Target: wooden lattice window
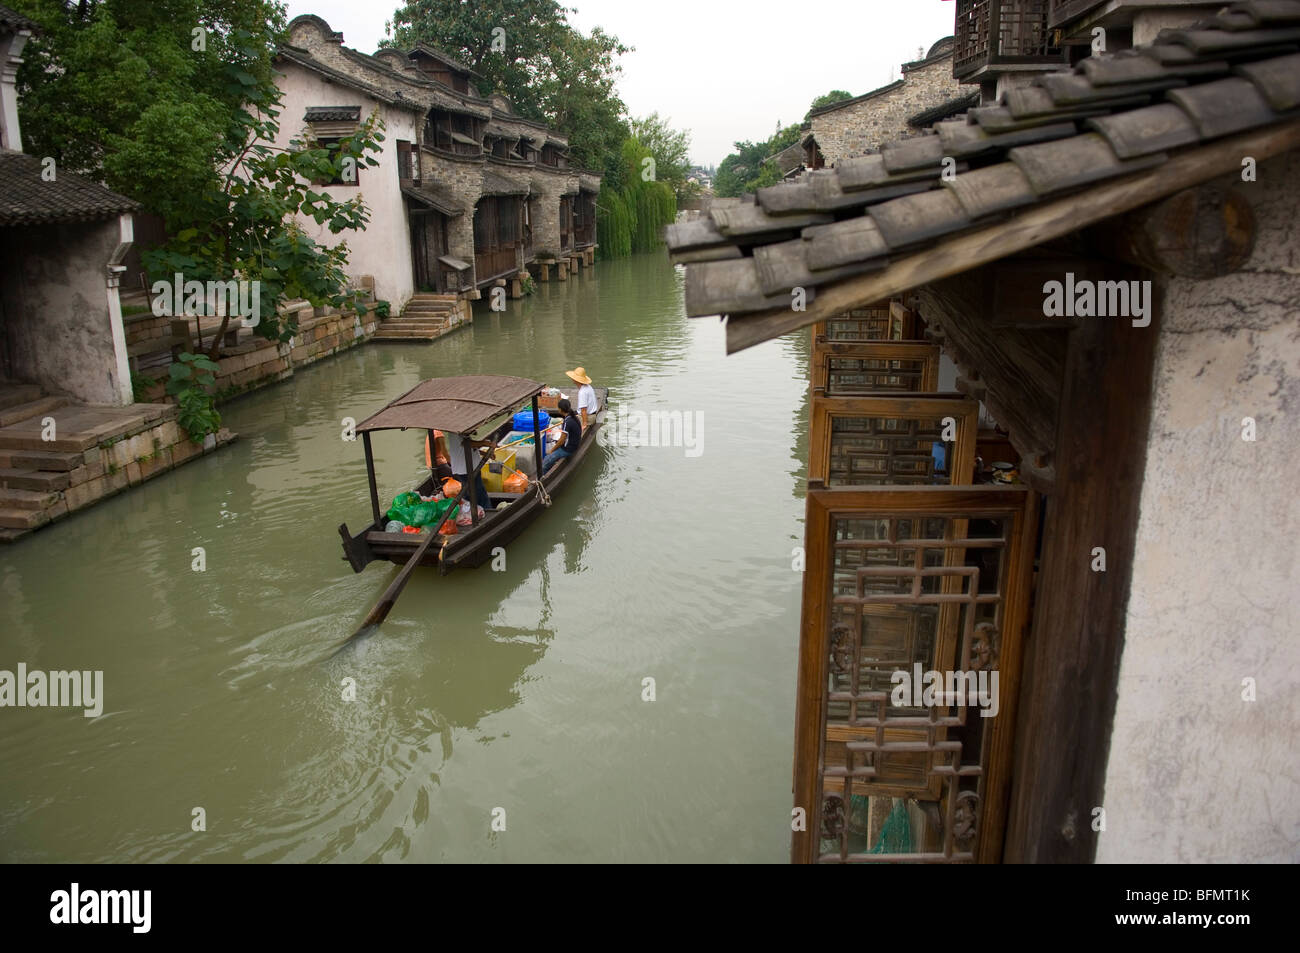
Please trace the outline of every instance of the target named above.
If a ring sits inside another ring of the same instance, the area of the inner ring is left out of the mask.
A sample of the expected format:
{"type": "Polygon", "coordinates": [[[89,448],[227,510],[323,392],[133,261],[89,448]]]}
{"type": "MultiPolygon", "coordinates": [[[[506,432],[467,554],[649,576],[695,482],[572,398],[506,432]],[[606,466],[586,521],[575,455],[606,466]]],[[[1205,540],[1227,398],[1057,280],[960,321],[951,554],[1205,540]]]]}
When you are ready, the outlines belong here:
{"type": "Polygon", "coordinates": [[[978,402],[962,397],[894,396],[887,397],[817,398],[813,401],[809,479],[822,481],[831,486],[934,484],[967,484],[972,481],[978,422],[978,402]]]}
{"type": "Polygon", "coordinates": [[[807,513],[808,553],[801,638],[795,762],[795,808],[804,810],[806,823],[793,834],[792,857],[801,862],[996,861],[1001,857],[1023,633],[1026,627],[1036,508],[1034,495],[1022,487],[827,488],[811,483],[807,513]],[[912,697],[895,697],[899,672],[915,681],[924,672],[942,672],[946,688],[954,684],[952,672],[982,684],[983,695],[928,698],[921,695],[924,677],[912,697]]]}
{"type": "Polygon", "coordinates": [[[878,342],[863,344],[828,344],[814,356],[812,389],[827,396],[863,395],[884,392],[932,392],[938,387],[939,346],[921,342],[878,342]]]}
{"type": "Polygon", "coordinates": [[[852,309],[813,326],[814,345],[819,347],[836,343],[857,343],[875,341],[902,341],[914,339],[918,332],[918,320],[915,312],[902,306],[899,301],[883,301],[873,305],[852,309]]]}

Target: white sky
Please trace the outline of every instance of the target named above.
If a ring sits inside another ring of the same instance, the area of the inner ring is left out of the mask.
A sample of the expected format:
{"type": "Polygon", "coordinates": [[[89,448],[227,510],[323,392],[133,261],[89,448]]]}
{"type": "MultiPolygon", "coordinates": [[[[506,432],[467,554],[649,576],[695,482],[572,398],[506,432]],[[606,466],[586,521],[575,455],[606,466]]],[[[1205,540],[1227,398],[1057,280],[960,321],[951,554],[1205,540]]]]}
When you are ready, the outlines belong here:
{"type": "MultiPolygon", "coordinates": [[[[800,122],[813,98],[838,87],[856,96],[898,79],[900,63],[918,58],[918,50],[953,32],[954,2],[947,0],[602,0],[566,0],[579,10],[569,20],[584,33],[599,25],[636,51],[621,58],[620,94],[634,117],[656,112],[691,134],[691,157],[696,164],[716,164],[731,151],[734,140],[765,140],[777,127],[800,122]]],[[[358,4],[355,0],[287,0],[288,16],[315,13],[344,35],[344,45],[372,53],[385,34],[385,22],[398,5],[389,0],[358,4]]]]}

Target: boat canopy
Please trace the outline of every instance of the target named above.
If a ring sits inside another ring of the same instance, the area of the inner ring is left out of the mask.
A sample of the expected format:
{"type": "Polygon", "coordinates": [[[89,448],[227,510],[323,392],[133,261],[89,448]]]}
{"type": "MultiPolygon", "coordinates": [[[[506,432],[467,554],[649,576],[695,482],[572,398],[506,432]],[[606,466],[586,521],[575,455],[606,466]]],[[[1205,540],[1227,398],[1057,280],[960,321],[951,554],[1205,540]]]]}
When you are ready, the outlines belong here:
{"type": "Polygon", "coordinates": [[[461,434],[471,434],[480,425],[504,412],[512,410],[547,386],[541,382],[512,376],[478,375],[427,379],[356,426],[358,432],[408,428],[435,429],[461,434]]]}

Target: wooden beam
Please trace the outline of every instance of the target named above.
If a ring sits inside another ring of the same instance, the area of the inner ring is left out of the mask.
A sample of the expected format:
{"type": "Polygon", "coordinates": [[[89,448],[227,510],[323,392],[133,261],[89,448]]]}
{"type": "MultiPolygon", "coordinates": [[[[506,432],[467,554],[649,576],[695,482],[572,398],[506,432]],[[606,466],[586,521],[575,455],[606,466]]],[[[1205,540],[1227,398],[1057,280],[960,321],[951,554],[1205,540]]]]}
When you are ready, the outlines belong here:
{"type": "Polygon", "coordinates": [[[1240,191],[1212,183],[1179,192],[1159,202],[1103,223],[1092,230],[1091,238],[1098,253],[1157,272],[1201,280],[1231,274],[1249,261],[1258,234],[1253,207],[1240,191]]]}
{"type": "Polygon", "coordinates": [[[1021,212],[1008,220],[971,232],[961,233],[915,253],[898,258],[887,269],[817,287],[817,293],[803,312],[778,309],[730,318],[727,323],[727,353],[733,353],[846,311],[971,269],[1068,234],[1220,176],[1241,170],[1241,156],[1250,155],[1260,161],[1300,146],[1300,119],[1188,150],[1155,167],[1021,212]]]}
{"type": "Polygon", "coordinates": [[[1047,502],[1032,632],[1027,647],[1018,715],[1013,788],[1003,860],[1016,863],[1087,863],[1094,858],[1097,834],[1092,830],[1093,808],[1103,807],[1103,787],[1113,717],[1145,463],[1162,296],[1157,294],[1151,326],[1135,329],[1127,321],[1086,321],[1070,335],[1054,455],[1047,463],[1054,471],[1054,493],[1047,502]],[[1105,548],[1106,572],[1092,571],[1093,547],[1105,548]]]}

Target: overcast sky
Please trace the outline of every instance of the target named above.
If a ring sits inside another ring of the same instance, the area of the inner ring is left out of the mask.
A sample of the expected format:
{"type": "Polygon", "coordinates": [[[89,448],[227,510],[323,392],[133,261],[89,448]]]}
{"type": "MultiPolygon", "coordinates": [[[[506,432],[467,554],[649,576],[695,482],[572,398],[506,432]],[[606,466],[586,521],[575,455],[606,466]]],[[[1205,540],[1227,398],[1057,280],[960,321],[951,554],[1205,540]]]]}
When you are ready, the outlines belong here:
{"type": "MultiPolygon", "coordinates": [[[[621,58],[620,92],[632,115],[643,116],[655,111],[691,134],[691,159],[698,164],[716,164],[731,151],[734,140],[765,140],[778,126],[800,122],[813,98],[838,87],[857,96],[897,79],[901,63],[918,58],[918,51],[953,32],[954,3],[949,0],[571,0],[578,10],[569,20],[584,33],[599,25],[636,51],[621,58]]],[[[289,17],[313,12],[344,35],[344,44],[371,54],[377,48],[396,4],[389,0],[361,3],[354,0],[287,0],[289,17]]]]}

